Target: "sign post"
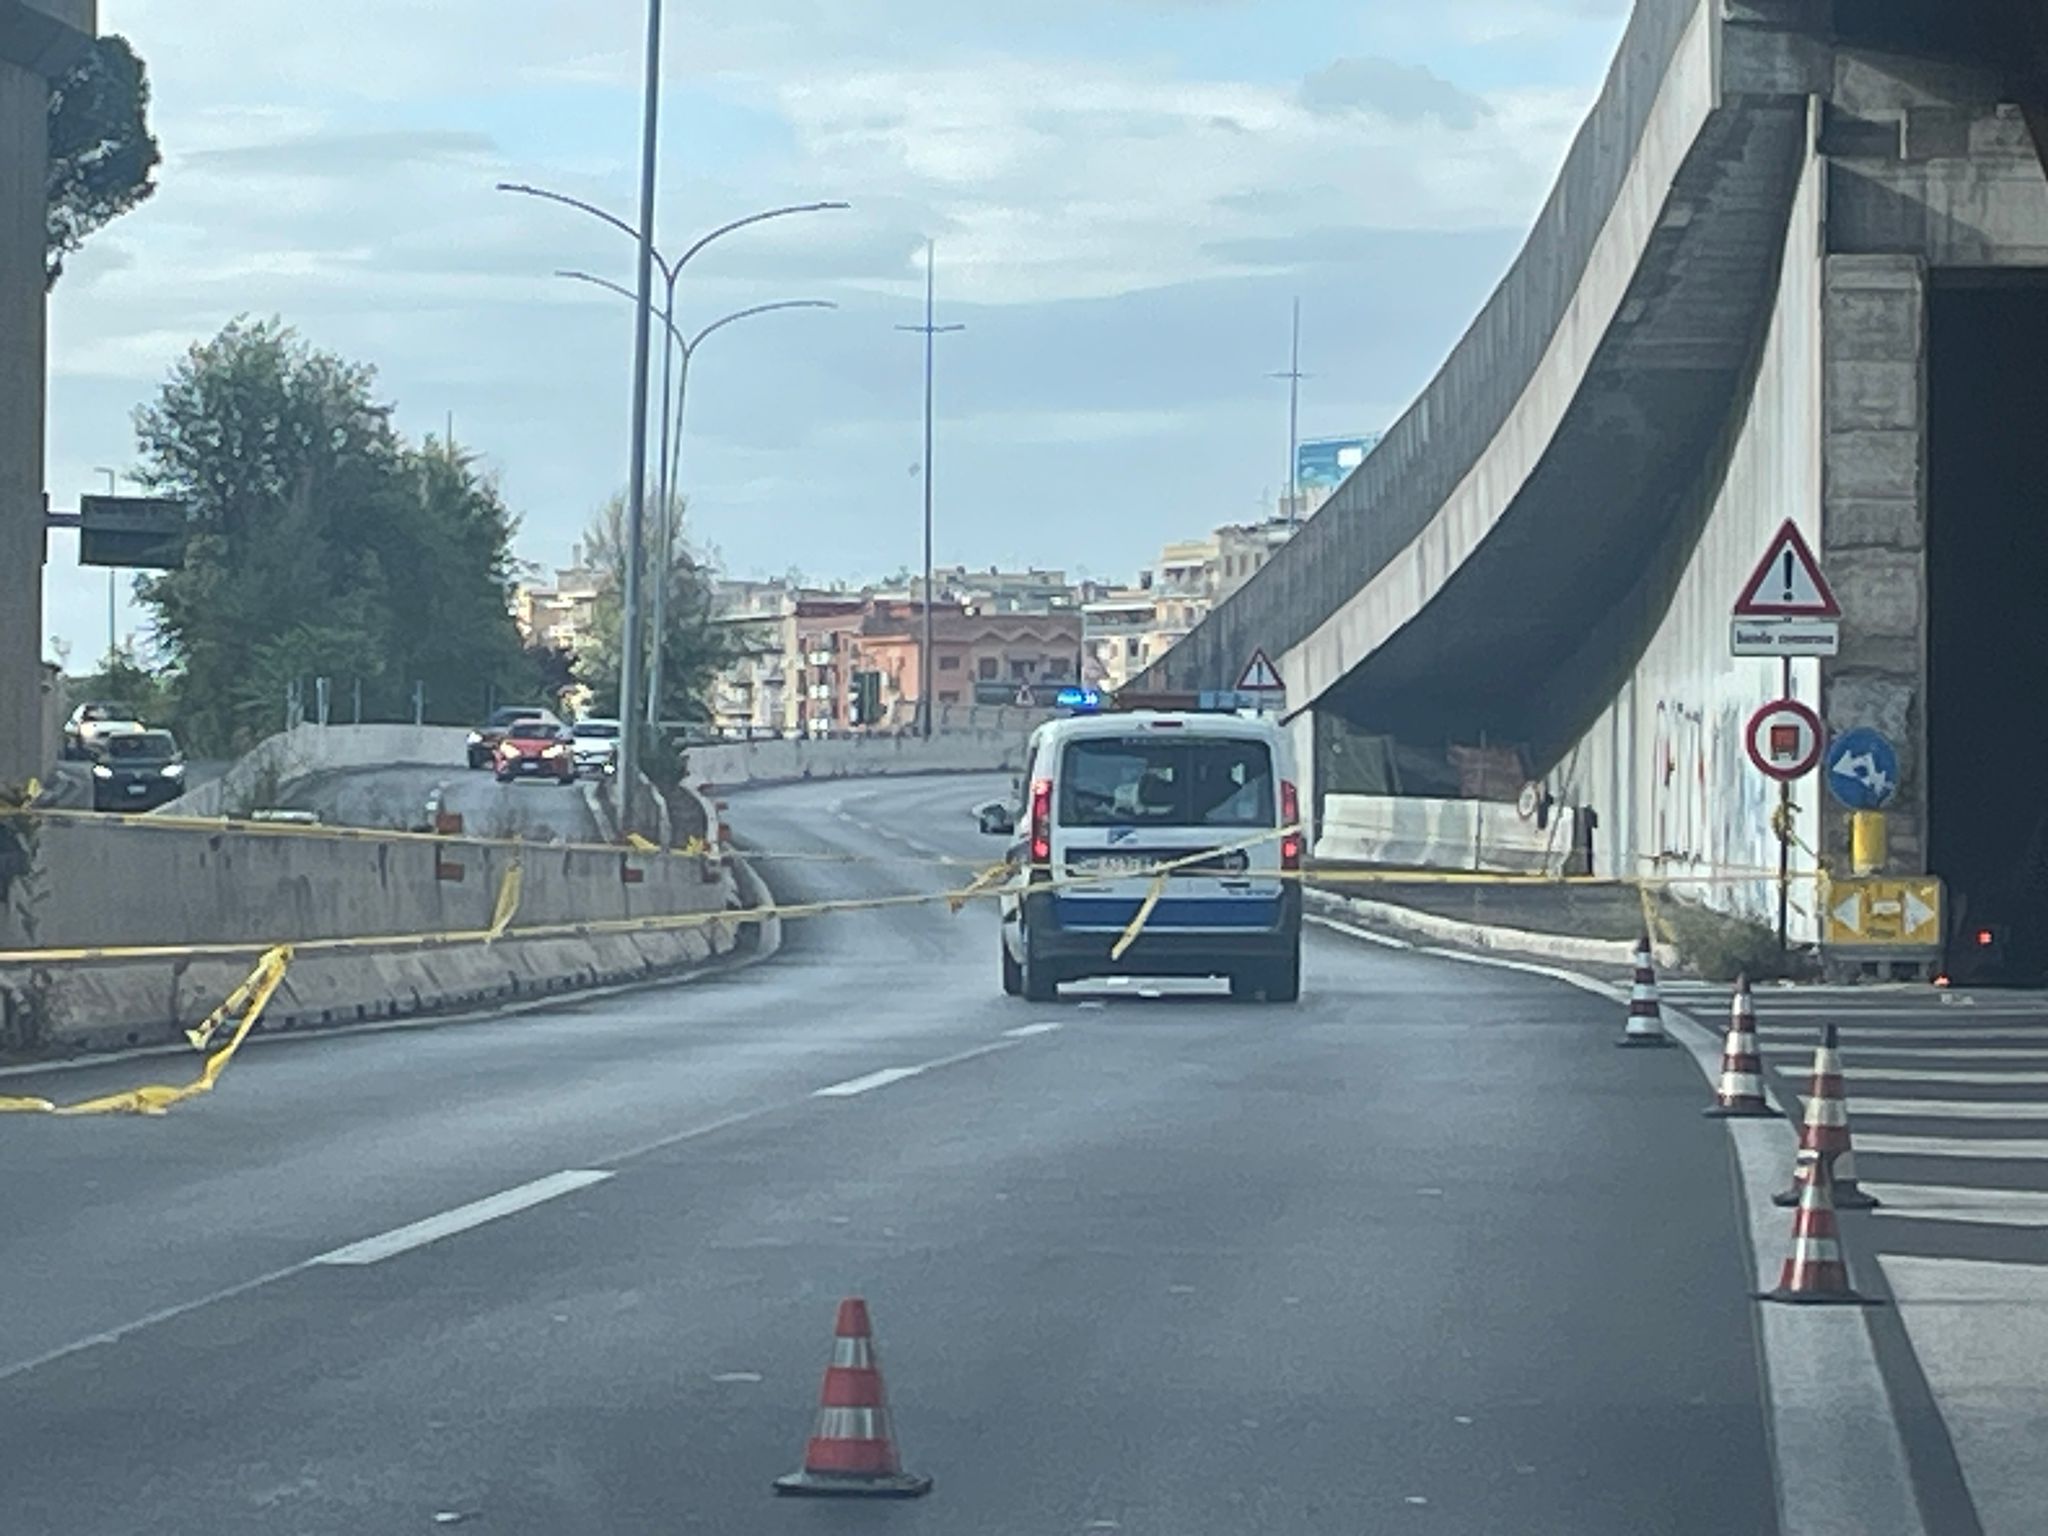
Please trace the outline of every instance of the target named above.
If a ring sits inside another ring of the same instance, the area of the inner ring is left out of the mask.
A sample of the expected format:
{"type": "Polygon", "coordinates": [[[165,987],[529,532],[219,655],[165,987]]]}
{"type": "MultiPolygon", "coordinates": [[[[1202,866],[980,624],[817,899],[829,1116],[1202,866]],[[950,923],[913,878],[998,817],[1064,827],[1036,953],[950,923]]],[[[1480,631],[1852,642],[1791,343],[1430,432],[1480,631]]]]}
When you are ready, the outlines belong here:
{"type": "Polygon", "coordinates": [[[1759,770],[1778,780],[1780,789],[1775,829],[1779,842],[1778,938],[1782,950],[1788,943],[1790,852],[1793,837],[1791,783],[1817,766],[1826,738],[1815,712],[1793,699],[1792,659],[1801,656],[1832,656],[1838,653],[1841,610],[1812,549],[1793,519],[1784,520],[1732,606],[1731,653],[1736,656],[1775,656],[1781,660],[1781,699],[1760,709],[1750,720],[1747,736],[1748,753],[1759,770]]]}
{"type": "Polygon", "coordinates": [[[1789,926],[1790,856],[1794,807],[1791,797],[1791,782],[1811,772],[1820,760],[1824,739],[1822,724],[1812,709],[1790,697],[1789,658],[1784,663],[1787,696],[1767,704],[1752,714],[1744,734],[1749,757],[1758,770],[1779,782],[1779,803],[1773,826],[1779,840],[1777,926],[1781,949],[1788,945],[1789,926]]]}

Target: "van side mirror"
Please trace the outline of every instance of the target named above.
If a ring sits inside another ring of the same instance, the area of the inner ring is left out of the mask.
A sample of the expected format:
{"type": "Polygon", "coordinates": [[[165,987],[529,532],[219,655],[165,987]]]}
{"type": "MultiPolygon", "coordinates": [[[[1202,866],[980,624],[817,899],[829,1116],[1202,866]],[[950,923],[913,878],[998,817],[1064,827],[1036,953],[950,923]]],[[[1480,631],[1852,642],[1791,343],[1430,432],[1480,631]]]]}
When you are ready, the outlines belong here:
{"type": "Polygon", "coordinates": [[[1015,831],[1015,818],[1009,807],[1001,801],[991,801],[978,806],[974,812],[981,832],[988,835],[1009,835],[1015,831]]]}

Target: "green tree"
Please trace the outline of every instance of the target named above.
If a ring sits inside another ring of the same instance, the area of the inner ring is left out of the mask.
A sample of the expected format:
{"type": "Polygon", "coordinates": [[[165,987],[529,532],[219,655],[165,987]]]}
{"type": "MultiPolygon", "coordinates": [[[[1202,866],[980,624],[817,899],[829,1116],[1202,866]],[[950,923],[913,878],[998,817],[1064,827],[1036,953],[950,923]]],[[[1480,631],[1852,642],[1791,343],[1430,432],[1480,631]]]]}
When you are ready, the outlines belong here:
{"type": "Polygon", "coordinates": [[[55,286],[67,255],[80,249],[90,235],[153,195],[152,174],[161,161],[160,148],[147,123],[150,92],[145,66],[124,37],[109,35],[95,39],[90,51],[52,90],[49,108],[46,237],[46,288],[55,286]]]}
{"type": "Polygon", "coordinates": [[[161,671],[153,671],[142,664],[131,647],[125,647],[103,659],[98,669],[90,674],[69,679],[66,690],[73,702],[100,701],[124,704],[133,707],[137,719],[149,724],[162,724],[169,718],[172,705],[168,679],[161,671]]]}
{"type": "Polygon", "coordinates": [[[414,681],[425,682],[429,718],[456,723],[478,712],[493,689],[524,691],[530,674],[510,612],[510,542],[515,524],[494,487],[467,457],[434,443],[409,448],[392,427],[389,408],[374,397],[374,371],[312,348],[281,323],[237,321],[188,353],[136,420],[147,484],[186,503],[188,518],[185,565],[142,584],[160,648],[179,677],[177,721],[194,740],[214,748],[238,747],[276,727],[288,684],[327,675],[345,693],[360,679],[369,719],[406,715],[414,681]]]}
{"type": "MultiPolygon", "coordinates": [[[[702,721],[709,715],[706,699],[711,678],[730,658],[732,651],[721,629],[711,623],[714,590],[708,571],[679,540],[670,555],[663,657],[662,719],[672,721],[702,721]]],[[[576,656],[577,675],[592,691],[592,711],[615,715],[619,707],[622,595],[626,567],[625,500],[616,495],[595,513],[584,537],[586,564],[599,575],[600,589],[592,624],[592,640],[576,656]]],[[[684,503],[677,501],[672,523],[680,528],[684,503]]],[[[643,589],[651,595],[651,582],[643,582],[643,589]]]]}

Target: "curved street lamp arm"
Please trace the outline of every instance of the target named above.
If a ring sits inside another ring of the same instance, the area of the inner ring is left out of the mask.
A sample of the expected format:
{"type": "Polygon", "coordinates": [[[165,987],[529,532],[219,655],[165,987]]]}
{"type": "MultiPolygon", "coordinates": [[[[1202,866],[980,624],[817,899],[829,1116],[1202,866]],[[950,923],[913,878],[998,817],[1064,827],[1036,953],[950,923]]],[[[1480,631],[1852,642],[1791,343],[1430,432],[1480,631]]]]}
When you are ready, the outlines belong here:
{"type": "Polygon", "coordinates": [[[708,324],[686,341],[680,343],[686,357],[692,354],[705,338],[728,325],[743,319],[771,312],[799,309],[838,309],[836,302],[820,300],[786,300],[749,307],[724,316],[708,324]]]}
{"type": "MultiPolygon", "coordinates": [[[[613,293],[637,305],[639,296],[632,290],[624,285],[598,275],[575,269],[556,269],[554,276],[591,284],[613,293]]],[[[691,344],[683,336],[679,328],[670,322],[668,329],[670,338],[678,348],[686,352],[691,344]]],[[[660,319],[658,312],[654,318],[660,319]]]]}
{"type": "Polygon", "coordinates": [[[802,213],[845,210],[850,208],[851,204],[841,201],[824,201],[775,208],[744,217],[714,229],[702,236],[683,252],[674,265],[674,270],[680,271],[695,255],[712,242],[737,230],[769,220],[802,213]]]}
{"type": "MultiPolygon", "coordinates": [[[[519,183],[499,182],[495,188],[502,192],[514,193],[553,202],[575,209],[600,220],[636,241],[640,240],[640,231],[628,222],[595,204],[544,188],[519,183]]],[[[681,266],[679,262],[672,268],[656,250],[653,254],[653,259],[666,278],[681,266]]]]}

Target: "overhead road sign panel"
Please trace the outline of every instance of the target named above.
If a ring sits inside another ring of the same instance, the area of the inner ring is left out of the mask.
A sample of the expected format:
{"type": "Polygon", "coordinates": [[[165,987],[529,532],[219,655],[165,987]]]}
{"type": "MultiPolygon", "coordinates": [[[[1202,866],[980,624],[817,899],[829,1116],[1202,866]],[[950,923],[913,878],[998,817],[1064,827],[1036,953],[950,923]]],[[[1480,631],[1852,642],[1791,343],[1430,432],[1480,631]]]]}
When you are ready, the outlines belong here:
{"type": "Polygon", "coordinates": [[[149,569],[175,569],[182,566],[188,513],[183,502],[169,498],[85,495],[80,498],[80,563],[92,566],[149,569]]]}

